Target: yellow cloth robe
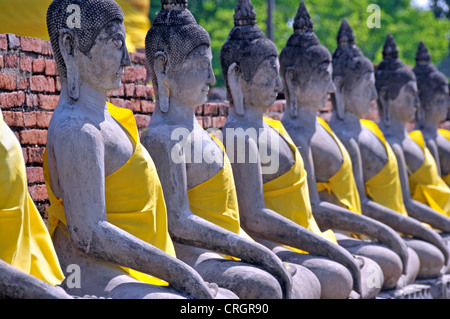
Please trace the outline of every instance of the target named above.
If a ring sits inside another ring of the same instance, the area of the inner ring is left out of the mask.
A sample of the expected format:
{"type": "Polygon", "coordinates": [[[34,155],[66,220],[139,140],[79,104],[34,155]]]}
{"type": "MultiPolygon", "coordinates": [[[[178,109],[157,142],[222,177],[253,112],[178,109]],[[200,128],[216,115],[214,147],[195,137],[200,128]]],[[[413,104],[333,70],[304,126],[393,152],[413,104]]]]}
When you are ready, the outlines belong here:
{"type": "MultiPolygon", "coordinates": [[[[307,181],[307,173],[304,168],[304,163],[300,153],[292,140],[280,121],[272,120],[274,119],[264,118],[265,122],[279,133],[290,146],[294,155],[295,163],[288,172],[274,179],[263,184],[264,198],[266,207],[278,213],[314,233],[327,239],[332,242],[337,244],[333,230],[328,230],[322,233],[315,220],[312,212],[307,181]]],[[[291,247],[288,248],[301,253],[305,253],[304,251],[291,247]]]]}
{"type": "Polygon", "coordinates": [[[379,172],[369,180],[365,182],[365,189],[368,196],[374,201],[403,215],[408,216],[403,197],[397,159],[395,153],[385,139],[384,135],[375,122],[368,120],[362,119],[361,124],[370,130],[384,145],[388,156],[388,161],[381,171],[379,172]]]}
{"type": "MultiPolygon", "coordinates": [[[[212,139],[220,146],[223,152],[223,167],[219,172],[207,181],[188,190],[189,205],[192,213],[208,221],[229,231],[246,238],[252,240],[240,226],[240,220],[237,196],[231,164],[226,154],[225,149],[222,143],[211,134],[212,139]]],[[[223,255],[223,257],[230,259],[237,259],[229,256],[223,255]]]]}
{"type": "Polygon", "coordinates": [[[59,285],[65,278],[62,271],[48,231],[36,207],[29,194],[28,189],[26,171],[21,145],[14,134],[3,120],[2,112],[0,110],[0,259],[23,271],[44,281],[53,286],[59,285]]]}
{"type": "MultiPolygon", "coordinates": [[[[444,137],[448,140],[450,141],[450,131],[445,129],[439,129],[438,132],[444,137]]],[[[442,177],[442,178],[446,183],[446,184],[450,186],[450,173],[448,174],[442,177]]]]}
{"type": "Polygon", "coordinates": [[[411,195],[413,199],[428,205],[435,210],[447,216],[450,216],[450,188],[439,175],[436,162],[430,151],[427,148],[421,131],[417,130],[409,134],[412,139],[420,146],[424,153],[425,158],[424,162],[420,168],[409,176],[409,183],[411,195]]]}
{"type": "Polygon", "coordinates": [[[342,165],[338,172],[325,183],[317,183],[318,192],[325,190],[334,194],[339,201],[341,203],[350,210],[358,214],[362,214],[360,198],[353,173],[352,162],[349,154],[345,147],[326,122],[322,118],[318,117],[318,120],[321,126],[327,130],[327,131],[333,138],[340,148],[343,159],[342,165]]]}
{"type": "MultiPolygon", "coordinates": [[[[126,231],[144,241],[158,248],[174,257],[176,256],[173,244],[168,232],[167,215],[162,187],[154,164],[147,150],[141,145],[137,128],[133,113],[129,109],[120,108],[108,103],[108,111],[114,119],[118,121],[128,132],[132,136],[135,147],[134,153],[126,163],[116,171],[105,178],[105,197],[107,220],[112,224],[126,231]]],[[[48,209],[49,217],[49,230],[52,235],[57,226],[58,222],[66,223],[62,197],[58,199],[53,194],[47,161],[47,153],[44,157],[44,174],[51,205],[48,209]]],[[[167,285],[166,282],[157,278],[128,268],[121,267],[133,277],[143,282],[158,285],[167,285]]]]}

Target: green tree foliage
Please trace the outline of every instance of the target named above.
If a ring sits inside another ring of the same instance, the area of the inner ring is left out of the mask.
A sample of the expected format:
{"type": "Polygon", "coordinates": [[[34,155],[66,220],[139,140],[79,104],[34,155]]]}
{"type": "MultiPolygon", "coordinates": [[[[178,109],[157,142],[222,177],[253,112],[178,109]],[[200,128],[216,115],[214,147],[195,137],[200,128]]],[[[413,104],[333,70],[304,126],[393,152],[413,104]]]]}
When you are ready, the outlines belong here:
{"type": "MultiPolygon", "coordinates": [[[[342,20],[345,16],[354,30],[357,44],[365,54],[369,58],[376,64],[382,60],[382,49],[387,33],[392,33],[399,47],[400,55],[404,62],[411,65],[415,65],[415,54],[419,43],[422,39],[429,49],[435,64],[439,63],[448,53],[448,35],[450,27],[450,21],[446,19],[437,19],[433,10],[422,10],[412,7],[409,0],[304,0],[313,20],[315,31],[322,43],[332,52],[336,49],[336,35],[342,20]],[[367,21],[372,12],[367,11],[369,4],[377,4],[380,8],[381,28],[368,28],[367,21]]],[[[218,86],[223,86],[224,82],[220,66],[220,50],[227,37],[230,30],[233,26],[233,17],[236,0],[189,0],[189,7],[199,23],[210,33],[212,41],[213,61],[213,66],[218,86]]],[[[275,0],[274,24],[274,41],[280,52],[293,32],[292,25],[300,0],[275,0]]],[[[266,32],[267,6],[267,0],[251,0],[257,13],[258,23],[262,30],[266,32]]],[[[160,9],[159,1],[153,0],[150,14],[151,20],[160,9]]]]}

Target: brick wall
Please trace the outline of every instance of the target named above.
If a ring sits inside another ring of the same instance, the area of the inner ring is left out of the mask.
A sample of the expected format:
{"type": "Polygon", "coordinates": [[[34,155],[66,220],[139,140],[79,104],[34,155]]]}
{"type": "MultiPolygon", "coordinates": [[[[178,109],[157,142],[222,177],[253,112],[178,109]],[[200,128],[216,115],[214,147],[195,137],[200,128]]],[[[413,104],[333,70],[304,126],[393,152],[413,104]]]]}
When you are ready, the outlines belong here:
{"type": "MultiPolygon", "coordinates": [[[[29,191],[44,219],[46,218],[46,209],[49,205],[47,192],[44,181],[42,168],[43,156],[47,140],[47,131],[50,120],[58,101],[61,86],[50,43],[39,39],[27,37],[21,37],[11,34],[0,34],[0,106],[5,120],[21,143],[27,172],[29,191]]],[[[131,53],[132,66],[126,68],[122,80],[122,86],[110,94],[108,100],[118,106],[131,109],[134,113],[139,130],[142,131],[148,124],[154,109],[154,94],[152,86],[146,84],[148,79],[145,64],[145,55],[131,53]]],[[[196,108],[196,115],[199,122],[204,128],[223,128],[229,109],[228,103],[207,103],[196,108]]],[[[284,100],[278,100],[267,113],[269,117],[280,119],[284,111],[285,105],[284,100]]],[[[329,120],[331,113],[331,103],[321,111],[321,115],[325,120],[329,120]]],[[[377,120],[378,114],[374,105],[369,119],[377,120]]]]}

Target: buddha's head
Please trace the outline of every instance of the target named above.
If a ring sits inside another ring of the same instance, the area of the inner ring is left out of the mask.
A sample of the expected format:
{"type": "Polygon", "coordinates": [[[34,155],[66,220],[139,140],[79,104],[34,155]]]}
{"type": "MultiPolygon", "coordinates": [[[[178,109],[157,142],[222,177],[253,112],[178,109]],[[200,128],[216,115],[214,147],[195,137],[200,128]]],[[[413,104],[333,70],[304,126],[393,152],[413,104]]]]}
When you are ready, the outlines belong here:
{"type": "Polygon", "coordinates": [[[313,22],[307,9],[304,2],[301,2],[293,26],[294,32],[288,40],[280,55],[280,71],[284,86],[285,94],[289,111],[292,117],[296,117],[298,112],[298,108],[306,106],[318,109],[325,107],[328,101],[329,93],[334,93],[335,89],[332,79],[332,58],[328,49],[322,45],[313,30],[313,22]]]}
{"type": "Polygon", "coordinates": [[[427,122],[437,125],[441,122],[446,120],[448,111],[450,104],[449,90],[446,77],[431,63],[431,57],[427,48],[423,42],[420,42],[416,56],[416,65],[413,70],[416,76],[421,106],[420,110],[424,111],[416,119],[418,126],[421,127],[427,122]]]}
{"type": "Polygon", "coordinates": [[[98,91],[105,93],[120,87],[124,67],[130,64],[130,57],[125,44],[126,33],[123,22],[124,16],[120,7],[114,0],[54,0],[50,5],[47,12],[47,25],[51,43],[61,78],[62,83],[67,84],[70,97],[74,100],[78,100],[81,84],[88,85],[98,91]]]}
{"type": "Polygon", "coordinates": [[[146,37],[145,45],[146,55],[153,86],[156,93],[156,101],[157,109],[164,113],[168,112],[171,101],[176,101],[192,109],[206,101],[210,85],[215,84],[215,79],[211,64],[212,58],[210,37],[207,31],[197,23],[191,12],[187,8],[187,0],[161,0],[161,10],[157,15],[146,37]]]}
{"type": "Polygon", "coordinates": [[[420,108],[420,103],[416,79],[414,72],[408,68],[400,59],[396,43],[392,35],[388,33],[383,50],[383,60],[378,66],[375,73],[376,85],[378,96],[378,105],[380,117],[380,121],[384,123],[384,125],[389,126],[392,118],[400,121],[404,123],[414,120],[416,111],[420,108]]]}
{"type": "Polygon", "coordinates": [[[234,26],[231,30],[228,38],[221,50],[221,65],[226,84],[228,98],[232,107],[234,107],[237,114],[243,115],[245,111],[244,105],[265,110],[273,105],[279,93],[282,89],[279,73],[278,51],[273,42],[266,38],[263,32],[256,24],[256,14],[250,0],[239,0],[235,8],[234,21],[234,26]]]}
{"type": "Polygon", "coordinates": [[[333,54],[333,79],[336,89],[336,102],[333,106],[337,116],[342,120],[346,111],[360,118],[369,112],[370,108],[371,102],[377,98],[377,92],[375,86],[374,68],[372,62],[364,56],[360,48],[355,45],[355,37],[352,29],[345,17],[341,24],[337,37],[337,48],[333,54]]]}

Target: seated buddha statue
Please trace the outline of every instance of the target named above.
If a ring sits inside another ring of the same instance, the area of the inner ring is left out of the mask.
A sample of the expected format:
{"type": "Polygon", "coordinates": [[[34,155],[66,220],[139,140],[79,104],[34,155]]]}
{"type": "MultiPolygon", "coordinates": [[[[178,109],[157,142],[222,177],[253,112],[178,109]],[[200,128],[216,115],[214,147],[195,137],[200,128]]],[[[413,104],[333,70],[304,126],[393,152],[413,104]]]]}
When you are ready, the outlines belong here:
{"type": "Polygon", "coordinates": [[[107,93],[120,87],[124,68],[130,64],[130,57],[125,44],[124,16],[120,6],[113,0],[72,1],[68,0],[54,0],[49,7],[47,14],[47,25],[61,80],[61,94],[49,126],[47,147],[44,157],[44,173],[50,201],[49,214],[49,230],[62,267],[66,270],[69,265],[78,265],[78,283],[63,283],[63,288],[74,296],[91,295],[110,298],[212,298],[221,294],[215,285],[206,283],[197,272],[176,257],[172,242],[167,229],[167,214],[162,188],[152,159],[140,143],[137,127],[132,112],[107,103],[107,93]],[[74,14],[79,16],[79,26],[72,21],[74,14]]]}
{"type": "Polygon", "coordinates": [[[355,257],[337,244],[334,234],[331,230],[320,229],[312,213],[304,162],[300,153],[280,121],[267,118],[263,115],[273,104],[282,88],[279,72],[278,51],[273,42],[266,38],[256,23],[256,15],[250,1],[240,1],[242,8],[234,16],[235,22],[221,51],[221,64],[227,88],[227,95],[231,106],[228,117],[223,129],[223,136],[227,153],[232,163],[238,198],[239,210],[243,228],[251,237],[273,250],[284,261],[301,265],[312,271],[320,281],[320,298],[353,298],[352,288],[364,298],[372,293],[376,294],[379,288],[369,291],[365,288],[364,267],[369,267],[381,273],[379,266],[366,257],[355,257]]]}
{"type": "Polygon", "coordinates": [[[21,145],[4,120],[0,109],[0,298],[28,299],[43,298],[71,298],[60,286],[64,278],[54,247],[47,229],[28,191],[28,185],[24,160],[21,145]]]}
{"type": "Polygon", "coordinates": [[[156,97],[155,110],[146,131],[142,136],[142,142],[153,158],[162,186],[166,200],[169,232],[173,240],[177,257],[193,267],[207,281],[234,292],[239,298],[248,299],[271,298],[315,298],[314,294],[303,292],[304,276],[311,285],[317,285],[317,280],[310,272],[302,271],[295,265],[285,265],[272,251],[255,241],[242,229],[235,185],[230,161],[219,138],[209,134],[198,122],[195,115],[195,108],[205,103],[210,86],[216,82],[212,67],[211,41],[207,31],[197,23],[195,18],[187,8],[187,0],[168,1],[162,0],[162,7],[146,37],[146,57],[156,97]]]}
{"type": "MultiPolygon", "coordinates": [[[[430,196],[434,197],[436,202],[434,205],[430,200],[426,202],[436,210],[450,216],[449,186],[450,182],[450,137],[447,130],[439,129],[439,125],[446,120],[450,103],[449,91],[446,76],[437,69],[431,62],[431,56],[424,42],[420,42],[416,55],[416,65],[413,70],[416,76],[421,108],[420,109],[421,113],[416,116],[416,130],[410,133],[411,138],[421,145],[424,142],[436,162],[437,175],[434,171],[435,180],[428,182],[433,185],[428,187],[430,196]],[[440,189],[433,192],[433,188],[440,189]],[[448,195],[439,195],[439,193],[448,195]]],[[[420,191],[417,189],[414,195],[421,196],[426,196],[424,190],[420,191]],[[422,191],[422,195],[418,194],[422,191]]],[[[425,184],[425,180],[419,184],[425,184]]],[[[419,201],[424,202],[422,197],[419,201]]],[[[419,188],[425,186],[416,186],[419,188]]]]}
{"type": "MultiPolygon", "coordinates": [[[[391,123],[391,127],[397,129],[400,123],[393,124],[389,121],[394,111],[399,117],[411,114],[406,107],[406,102],[414,102],[415,77],[398,58],[398,51],[394,50],[392,36],[388,35],[383,53],[386,59],[390,59],[390,64],[386,66],[386,60],[379,65],[376,73],[378,84],[372,72],[363,72],[361,67],[365,59],[360,50],[355,50],[353,34],[348,33],[348,45],[340,45],[334,54],[333,61],[334,70],[333,75],[336,88],[336,103],[330,125],[347,148],[352,158],[355,178],[361,190],[360,196],[367,215],[388,225],[406,237],[405,241],[416,254],[411,253],[410,256],[417,255],[419,260],[417,278],[433,277],[439,274],[444,263],[449,258],[443,239],[436,232],[422,223],[427,213],[438,218],[437,214],[424,205],[411,199],[407,182],[405,183],[403,156],[395,156],[401,153],[400,145],[389,143],[389,135],[382,131],[383,123],[391,123]],[[377,96],[379,105],[387,106],[379,101],[385,101],[386,91],[389,91],[390,113],[384,113],[380,106],[380,128],[376,123],[363,119],[370,111],[370,99],[366,97],[364,92],[374,92],[372,96],[377,96]],[[398,102],[405,100],[403,104],[398,102]],[[406,101],[407,96],[410,100],[406,101]]],[[[404,133],[406,133],[405,124],[409,117],[403,124],[404,133]]],[[[405,277],[405,284],[411,282],[405,277]]]]}
{"type": "MultiPolygon", "coordinates": [[[[400,235],[391,228],[380,222],[363,215],[358,189],[353,173],[352,160],[345,147],[324,120],[318,116],[319,110],[325,107],[328,101],[328,94],[335,91],[332,75],[332,58],[330,53],[320,42],[313,30],[313,22],[303,2],[302,1],[294,23],[294,34],[288,44],[282,51],[280,57],[280,68],[285,90],[286,102],[286,110],[281,121],[299,150],[305,164],[312,210],[319,226],[323,223],[335,231],[339,244],[354,254],[365,256],[375,261],[382,268],[384,280],[382,288],[387,289],[395,288],[402,272],[406,272],[408,261],[408,249],[400,235]],[[361,241],[361,234],[374,240],[361,241]]],[[[364,71],[373,73],[373,65],[369,63],[364,71]]]]}

